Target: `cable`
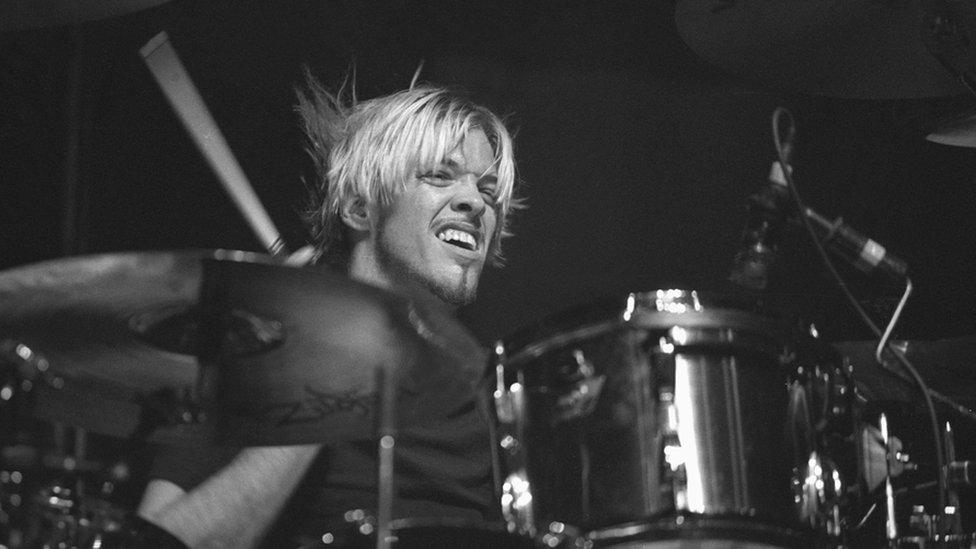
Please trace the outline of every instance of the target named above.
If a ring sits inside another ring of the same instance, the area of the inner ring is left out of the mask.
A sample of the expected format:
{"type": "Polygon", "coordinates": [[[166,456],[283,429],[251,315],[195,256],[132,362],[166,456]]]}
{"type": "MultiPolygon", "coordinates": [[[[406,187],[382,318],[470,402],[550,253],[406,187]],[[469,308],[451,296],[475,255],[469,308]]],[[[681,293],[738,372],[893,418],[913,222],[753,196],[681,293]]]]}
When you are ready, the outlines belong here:
{"type": "MultiPolygon", "coordinates": [[[[823,263],[851,306],[871,332],[885,343],[891,332],[905,302],[912,289],[911,281],[906,278],[906,292],[893,317],[892,322],[884,334],[859,303],[836,269],[806,216],[801,214],[805,208],[793,179],[791,167],[787,161],[795,130],[795,122],[791,112],[782,107],[777,107],[772,116],[772,131],[775,149],[789,190],[799,212],[801,221],[823,263]],[[784,144],[781,139],[780,120],[783,115],[788,117],[790,142],[784,144]]],[[[899,361],[918,387],[923,396],[934,440],[938,490],[937,489],[939,527],[942,527],[946,504],[947,485],[945,471],[945,461],[936,411],[930,395],[930,389],[904,354],[893,345],[887,344],[887,349],[899,361]]],[[[876,357],[884,370],[904,379],[902,375],[891,369],[881,355],[882,348],[880,344],[876,357]]]]}

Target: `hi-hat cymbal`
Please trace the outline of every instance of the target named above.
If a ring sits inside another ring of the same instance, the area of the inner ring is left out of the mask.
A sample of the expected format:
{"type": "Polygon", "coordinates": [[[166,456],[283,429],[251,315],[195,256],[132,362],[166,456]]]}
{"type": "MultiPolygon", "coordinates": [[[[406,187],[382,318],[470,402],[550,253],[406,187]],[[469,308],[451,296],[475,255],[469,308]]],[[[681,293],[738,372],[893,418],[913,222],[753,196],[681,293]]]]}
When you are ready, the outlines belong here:
{"type": "Polygon", "coordinates": [[[963,94],[967,91],[927,49],[922,37],[923,14],[917,2],[879,2],[871,0],[808,0],[801,2],[790,0],[679,0],[676,5],[675,20],[680,35],[693,51],[707,61],[734,74],[747,77],[776,88],[826,96],[871,99],[896,99],[934,97],[963,94]]]}
{"type": "Polygon", "coordinates": [[[163,4],[169,0],[9,0],[5,0],[0,6],[0,32],[63,26],[124,15],[163,4]]]}
{"type": "Polygon", "coordinates": [[[0,365],[14,363],[22,377],[33,381],[25,413],[45,420],[62,422],[112,436],[125,437],[135,432],[145,396],[164,390],[180,392],[193,390],[198,373],[192,322],[180,325],[179,318],[197,302],[201,278],[201,259],[216,257],[255,259],[257,254],[204,250],[179,252],[144,252],[75,257],[42,262],[0,272],[0,359],[0,365]]]}

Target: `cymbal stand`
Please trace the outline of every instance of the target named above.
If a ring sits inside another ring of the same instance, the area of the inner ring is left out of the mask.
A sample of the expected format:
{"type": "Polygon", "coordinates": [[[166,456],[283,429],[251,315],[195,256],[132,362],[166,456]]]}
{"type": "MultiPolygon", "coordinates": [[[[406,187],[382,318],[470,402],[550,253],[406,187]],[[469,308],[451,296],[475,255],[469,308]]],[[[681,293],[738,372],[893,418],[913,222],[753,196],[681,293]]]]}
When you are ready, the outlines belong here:
{"type": "Polygon", "coordinates": [[[54,473],[52,480],[39,488],[35,496],[35,503],[38,507],[37,519],[41,522],[34,527],[38,542],[45,547],[75,546],[83,536],[88,526],[82,507],[84,487],[82,476],[78,474],[79,468],[84,469],[84,462],[87,451],[87,432],[81,428],[72,428],[61,422],[54,422],[52,435],[54,451],[44,457],[44,467],[54,473]]]}
{"type": "MultiPolygon", "coordinates": [[[[947,482],[947,508],[942,511],[941,516],[945,521],[938,524],[940,534],[962,534],[960,502],[958,491],[954,483],[947,482]]],[[[944,434],[944,446],[946,454],[946,466],[950,468],[955,463],[956,457],[952,426],[950,422],[946,421],[944,434]]]]}
{"type": "Polygon", "coordinates": [[[892,448],[890,441],[887,418],[885,414],[881,413],[879,417],[879,426],[885,451],[885,462],[886,466],[885,485],[885,530],[887,543],[889,547],[893,549],[897,547],[898,541],[898,534],[895,511],[895,507],[893,489],[891,481],[892,476],[891,472],[892,448]]]}
{"type": "Polygon", "coordinates": [[[395,442],[395,409],[396,387],[395,376],[390,368],[384,365],[377,369],[378,432],[379,436],[378,453],[378,481],[377,532],[376,549],[389,549],[392,540],[390,526],[392,515],[395,491],[394,464],[395,442]]]}

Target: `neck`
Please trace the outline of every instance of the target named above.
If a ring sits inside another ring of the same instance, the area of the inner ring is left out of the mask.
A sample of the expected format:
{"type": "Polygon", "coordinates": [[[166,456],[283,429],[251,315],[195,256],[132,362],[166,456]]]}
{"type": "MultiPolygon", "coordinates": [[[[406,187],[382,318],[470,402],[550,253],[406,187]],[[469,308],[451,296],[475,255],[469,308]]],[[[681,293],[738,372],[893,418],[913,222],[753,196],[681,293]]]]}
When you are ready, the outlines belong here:
{"type": "Polygon", "coordinates": [[[350,259],[348,274],[352,279],[386,290],[399,294],[419,304],[424,308],[441,314],[454,315],[458,307],[441,299],[426,288],[412,281],[402,281],[394,278],[384,271],[372,257],[365,257],[360,247],[355,247],[352,252],[350,259]]]}

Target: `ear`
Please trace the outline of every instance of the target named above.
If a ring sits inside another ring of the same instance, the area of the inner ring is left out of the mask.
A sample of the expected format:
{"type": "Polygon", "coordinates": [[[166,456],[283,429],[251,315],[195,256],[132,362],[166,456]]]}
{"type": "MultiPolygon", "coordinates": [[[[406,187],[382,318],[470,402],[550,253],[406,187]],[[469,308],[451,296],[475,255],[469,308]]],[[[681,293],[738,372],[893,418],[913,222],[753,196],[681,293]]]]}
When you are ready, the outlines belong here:
{"type": "Polygon", "coordinates": [[[343,202],[340,207],[340,216],[345,224],[354,230],[367,232],[371,229],[369,210],[364,199],[359,196],[355,196],[348,199],[343,202]]]}

